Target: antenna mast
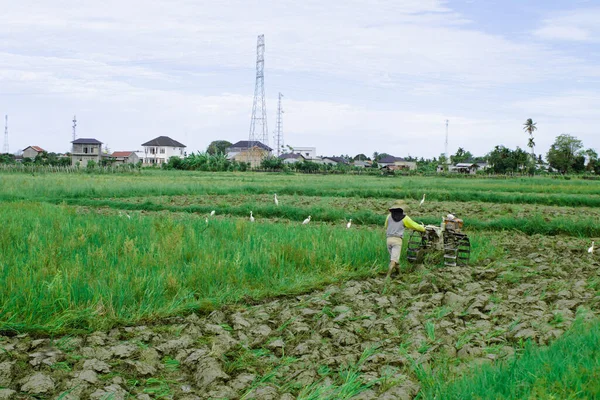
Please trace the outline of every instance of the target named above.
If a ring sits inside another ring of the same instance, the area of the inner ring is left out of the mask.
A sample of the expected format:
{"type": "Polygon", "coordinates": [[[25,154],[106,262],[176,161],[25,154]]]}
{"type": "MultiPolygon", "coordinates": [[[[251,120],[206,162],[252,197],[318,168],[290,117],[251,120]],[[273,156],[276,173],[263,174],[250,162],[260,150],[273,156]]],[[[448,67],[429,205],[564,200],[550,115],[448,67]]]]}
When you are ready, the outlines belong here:
{"type": "Polygon", "coordinates": [[[5,125],[4,138],[4,142],[3,153],[8,154],[9,152],[8,130],[8,115],[5,115],[5,125]]]}
{"type": "Polygon", "coordinates": [[[284,146],[283,132],[282,121],[282,115],[284,111],[281,104],[283,95],[280,91],[279,94],[278,100],[277,123],[277,128],[275,136],[276,148],[276,153],[278,157],[280,155],[284,146]]]}
{"type": "Polygon", "coordinates": [[[72,130],[73,129],[72,133],[73,137],[73,141],[77,140],[76,139],[76,132],[77,122],[76,117],[75,115],[72,122],[73,122],[72,130]]]}
{"type": "Polygon", "coordinates": [[[445,120],[445,125],[446,129],[445,136],[445,151],[446,163],[449,164],[450,164],[450,162],[448,154],[448,128],[449,120],[445,120]]]}
{"type": "Polygon", "coordinates": [[[249,138],[249,147],[253,146],[254,142],[259,141],[268,147],[268,134],[266,108],[264,84],[264,53],[265,49],[264,34],[258,36],[257,43],[256,79],[254,96],[251,120],[249,138]]]}

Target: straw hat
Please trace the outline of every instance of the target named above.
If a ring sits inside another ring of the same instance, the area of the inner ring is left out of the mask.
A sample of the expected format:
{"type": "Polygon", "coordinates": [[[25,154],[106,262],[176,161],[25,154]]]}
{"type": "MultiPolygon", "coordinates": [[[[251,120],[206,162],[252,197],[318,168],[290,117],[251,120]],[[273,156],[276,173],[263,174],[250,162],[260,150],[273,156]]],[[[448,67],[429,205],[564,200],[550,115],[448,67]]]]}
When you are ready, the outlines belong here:
{"type": "Polygon", "coordinates": [[[400,200],[398,200],[394,202],[389,208],[390,211],[394,209],[402,209],[406,214],[407,210],[407,205],[404,201],[400,200]]]}

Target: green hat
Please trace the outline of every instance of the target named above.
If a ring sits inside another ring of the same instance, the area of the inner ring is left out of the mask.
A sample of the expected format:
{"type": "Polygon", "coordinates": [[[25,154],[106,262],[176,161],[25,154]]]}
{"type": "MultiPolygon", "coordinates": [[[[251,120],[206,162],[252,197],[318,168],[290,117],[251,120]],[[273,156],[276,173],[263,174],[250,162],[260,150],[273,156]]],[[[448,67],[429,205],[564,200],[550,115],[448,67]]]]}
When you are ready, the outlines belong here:
{"type": "Polygon", "coordinates": [[[405,202],[401,200],[398,200],[394,202],[389,208],[390,211],[394,209],[402,209],[406,214],[407,210],[407,206],[405,202]]]}

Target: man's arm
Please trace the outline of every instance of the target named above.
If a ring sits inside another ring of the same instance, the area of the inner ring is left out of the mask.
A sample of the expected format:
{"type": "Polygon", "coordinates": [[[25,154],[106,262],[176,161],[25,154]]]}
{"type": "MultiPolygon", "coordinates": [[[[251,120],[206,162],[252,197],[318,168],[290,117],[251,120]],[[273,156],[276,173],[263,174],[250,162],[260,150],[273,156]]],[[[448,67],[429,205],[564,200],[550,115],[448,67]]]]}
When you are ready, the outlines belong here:
{"type": "Polygon", "coordinates": [[[406,216],[403,219],[405,227],[411,229],[421,232],[425,232],[426,231],[424,227],[422,225],[418,224],[411,219],[410,217],[406,216]]]}

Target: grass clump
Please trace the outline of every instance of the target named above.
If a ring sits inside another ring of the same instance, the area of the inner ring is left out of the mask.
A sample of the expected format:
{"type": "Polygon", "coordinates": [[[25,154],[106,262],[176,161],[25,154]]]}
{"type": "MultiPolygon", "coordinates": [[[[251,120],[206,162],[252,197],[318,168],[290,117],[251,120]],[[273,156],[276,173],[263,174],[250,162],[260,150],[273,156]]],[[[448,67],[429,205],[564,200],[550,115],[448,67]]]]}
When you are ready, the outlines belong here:
{"type": "Polygon", "coordinates": [[[418,397],[422,399],[574,399],[600,399],[600,320],[587,323],[577,321],[571,330],[548,347],[542,348],[535,346],[528,342],[521,356],[492,366],[487,365],[479,367],[461,378],[449,381],[448,376],[433,375],[420,380],[425,384],[418,397]]]}

